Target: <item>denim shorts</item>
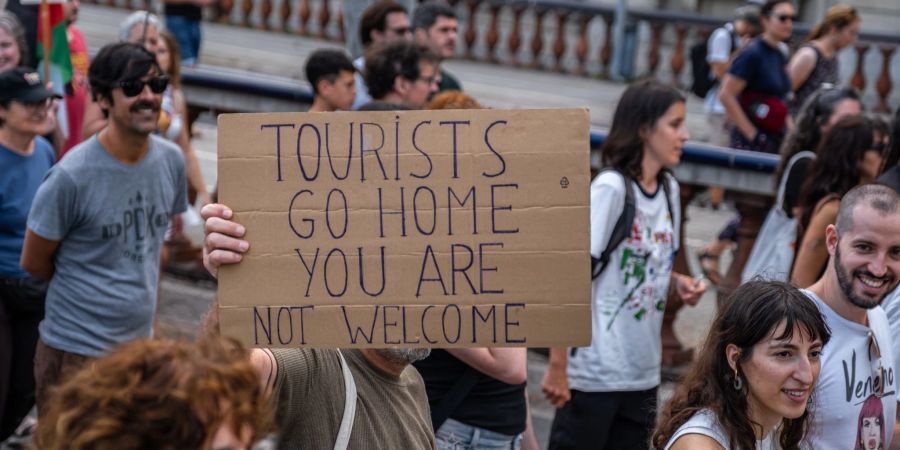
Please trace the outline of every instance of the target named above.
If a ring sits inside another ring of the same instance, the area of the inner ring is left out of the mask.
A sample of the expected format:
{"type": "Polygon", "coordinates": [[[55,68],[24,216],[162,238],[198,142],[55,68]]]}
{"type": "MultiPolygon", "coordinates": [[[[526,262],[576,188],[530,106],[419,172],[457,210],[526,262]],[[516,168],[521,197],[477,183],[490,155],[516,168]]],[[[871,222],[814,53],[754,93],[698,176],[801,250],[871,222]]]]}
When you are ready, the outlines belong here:
{"type": "Polygon", "coordinates": [[[468,425],[452,419],[447,419],[435,434],[437,450],[521,450],[523,435],[521,434],[514,436],[499,433],[468,425]]]}

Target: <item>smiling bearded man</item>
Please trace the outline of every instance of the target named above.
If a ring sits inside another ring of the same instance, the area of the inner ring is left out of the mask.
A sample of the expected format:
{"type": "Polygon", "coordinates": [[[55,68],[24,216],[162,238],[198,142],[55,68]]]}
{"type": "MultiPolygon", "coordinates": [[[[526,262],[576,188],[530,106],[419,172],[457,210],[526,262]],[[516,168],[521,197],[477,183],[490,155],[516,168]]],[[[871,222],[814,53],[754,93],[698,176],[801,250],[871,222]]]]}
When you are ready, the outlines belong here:
{"type": "Polygon", "coordinates": [[[49,281],[45,317],[39,326],[40,334],[35,360],[35,374],[39,412],[46,406],[49,389],[65,380],[67,375],[94,358],[102,356],[121,344],[151,335],[157,297],[160,251],[170,217],[187,210],[185,164],[180,150],[172,144],[151,134],[156,129],[163,93],[168,84],[152,53],[135,44],[117,43],[102,48],[89,68],[89,81],[94,98],[108,119],[107,126],[94,136],[72,149],[48,174],[37,192],[28,219],[21,266],[36,278],[49,281]]]}
{"type": "Polygon", "coordinates": [[[820,377],[813,396],[813,424],[810,437],[811,448],[824,449],[868,448],[865,442],[859,442],[866,434],[862,424],[871,422],[868,410],[877,409],[882,412],[879,425],[885,438],[882,448],[889,449],[895,421],[898,398],[893,344],[887,316],[880,306],[883,299],[897,287],[900,270],[900,193],[887,186],[871,184],[856,187],[842,198],[836,224],[826,227],[826,243],[831,259],[822,278],[805,291],[817,304],[832,332],[832,340],[823,352],[820,377]]]}

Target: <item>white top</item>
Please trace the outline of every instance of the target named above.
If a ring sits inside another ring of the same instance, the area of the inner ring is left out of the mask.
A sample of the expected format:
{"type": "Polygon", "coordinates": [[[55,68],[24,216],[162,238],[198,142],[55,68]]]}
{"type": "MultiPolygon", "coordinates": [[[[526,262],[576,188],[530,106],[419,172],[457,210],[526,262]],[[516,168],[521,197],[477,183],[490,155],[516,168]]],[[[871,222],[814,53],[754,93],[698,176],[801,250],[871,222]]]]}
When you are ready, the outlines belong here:
{"type": "Polygon", "coordinates": [[[882,301],[881,306],[884,309],[887,316],[893,340],[894,360],[895,362],[900,361],[900,355],[897,354],[900,352],[900,287],[898,287],[882,301]]]}
{"type": "Polygon", "coordinates": [[[363,55],[353,61],[353,65],[356,67],[357,71],[355,74],[355,79],[356,95],[351,109],[355,111],[361,106],[371,101],[372,99],[368,92],[367,86],[362,75],[365,69],[365,61],[363,55]]]}
{"type": "MultiPolygon", "coordinates": [[[[711,35],[707,42],[707,55],[706,59],[708,63],[726,63],[730,60],[733,49],[734,43],[732,36],[733,24],[728,23],[721,27],[716,29],[711,35]]],[[[724,107],[718,99],[719,83],[716,83],[708,92],[704,101],[704,110],[707,113],[722,114],[726,113],[724,107]]],[[[710,77],[714,77],[711,71],[710,77]]]]}
{"type": "MultiPolygon", "coordinates": [[[[692,434],[697,434],[707,436],[713,439],[726,450],[731,450],[728,438],[722,429],[717,419],[710,410],[702,410],[694,415],[686,422],[679,427],[666,445],[663,450],[669,450],[675,443],[680,438],[685,435],[692,434]]],[[[775,438],[776,433],[774,431],[767,434],[762,440],[758,440],[756,444],[756,450],[778,450],[779,447],[775,438]]]]}
{"type": "MultiPolygon", "coordinates": [[[[635,217],[631,233],[612,254],[605,271],[592,282],[592,346],[577,349],[576,354],[569,358],[568,375],[571,388],[586,392],[633,391],[650,389],[659,385],[661,360],[661,327],[675,250],[679,247],[678,225],[673,229],[662,185],[653,196],[645,194],[638,184],[632,181],[635,198],[635,217]]],[[[606,247],[615,224],[624,209],[625,190],[624,179],[618,172],[608,171],[600,174],[591,184],[591,229],[590,254],[597,259],[606,247]]],[[[670,199],[675,224],[680,224],[680,204],[678,183],[670,177],[670,199]]]]}
{"type": "Polygon", "coordinates": [[[888,449],[895,421],[897,403],[897,385],[895,380],[893,344],[886,314],[880,306],[867,311],[868,327],[842,318],[811,291],[804,290],[805,294],[816,302],[832,332],[831,339],[823,350],[820,375],[814,392],[813,415],[814,420],[808,439],[813,449],[820,450],[844,450],[858,448],[888,449]],[[878,362],[874,352],[869,351],[869,331],[873,331],[882,355],[880,363],[887,375],[884,390],[885,395],[879,399],[874,393],[873,385],[882,383],[881,377],[876,378],[878,362]]]}

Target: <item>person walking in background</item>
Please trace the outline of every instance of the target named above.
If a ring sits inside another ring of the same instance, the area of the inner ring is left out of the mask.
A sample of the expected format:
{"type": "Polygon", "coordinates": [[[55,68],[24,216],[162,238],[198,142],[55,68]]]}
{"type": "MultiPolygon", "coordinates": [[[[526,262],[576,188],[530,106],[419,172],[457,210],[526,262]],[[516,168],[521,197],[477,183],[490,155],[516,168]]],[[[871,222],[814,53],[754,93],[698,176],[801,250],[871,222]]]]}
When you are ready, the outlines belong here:
{"type": "Polygon", "coordinates": [[[151,135],[156,128],[163,94],[168,84],[152,53],[137,44],[117,43],[103,47],[90,65],[89,78],[93,94],[108,116],[108,125],[95,136],[72,149],[49,173],[37,193],[28,219],[21,264],[33,277],[49,281],[45,317],[40,326],[40,335],[35,358],[35,374],[39,415],[46,405],[51,390],[91,359],[103,356],[117,346],[138,338],[151,336],[157,298],[160,254],[165,232],[173,216],[187,210],[187,187],[183,156],[178,148],[164,139],[151,135]]]}
{"type": "Polygon", "coordinates": [[[785,282],[765,281],[752,281],[739,286],[715,317],[698,360],[694,363],[663,410],[659,423],[652,439],[652,448],[656,450],[775,450],[799,450],[809,428],[811,420],[807,405],[820,370],[820,357],[830,338],[831,333],[816,305],[796,288],[785,282]]]}
{"type": "Polygon", "coordinates": [[[83,368],[60,386],[58,393],[41,417],[35,437],[36,445],[42,450],[79,450],[100,449],[133,450],[153,449],[164,450],[246,450],[270,430],[272,421],[267,397],[263,391],[257,375],[244,350],[235,344],[206,339],[196,343],[143,339],[126,345],[83,368]]]}
{"type": "Polygon", "coordinates": [[[843,119],[834,125],[822,141],[817,151],[817,157],[811,165],[807,179],[801,190],[799,206],[800,210],[797,253],[791,273],[791,281],[799,287],[809,287],[820,277],[825,269],[828,258],[825,230],[827,226],[835,223],[842,196],[855,186],[872,182],[881,172],[884,150],[873,148],[874,132],[870,121],[861,116],[851,116],[843,119]]]}
{"type": "Polygon", "coordinates": [[[851,45],[857,40],[861,24],[860,18],[855,8],[845,4],[837,4],[828,9],[824,19],[813,28],[807,41],[795,52],[788,65],[788,71],[791,81],[791,89],[794,93],[789,105],[791,115],[795,116],[807,98],[824,84],[837,85],[839,72],[837,56],[838,51],[851,45]]]}
{"type": "Polygon", "coordinates": [[[356,96],[352,106],[354,110],[371,101],[373,97],[369,94],[367,82],[364,78],[366,67],[366,58],[365,53],[372,45],[391,40],[398,39],[412,40],[412,34],[407,10],[403,5],[392,0],[380,0],[369,6],[362,14],[359,24],[359,33],[364,53],[352,62],[357,69],[356,80],[356,96]]]}
{"type": "Polygon", "coordinates": [[[181,50],[180,61],[184,66],[192,67],[196,65],[199,60],[202,37],[202,29],[201,25],[204,7],[213,4],[213,0],[164,0],[165,26],[171,32],[181,50]]]}
{"type": "Polygon", "coordinates": [[[38,325],[44,314],[44,303],[47,285],[44,281],[30,276],[20,264],[26,229],[26,220],[39,186],[55,160],[55,153],[51,144],[42,137],[55,128],[55,116],[51,106],[55,95],[42,85],[38,73],[22,67],[0,71],[0,443],[10,436],[34,404],[35,384],[33,375],[35,348],[38,338],[38,325]]]}
{"type": "MultiPolygon", "coordinates": [[[[763,32],[737,54],[722,82],[719,92],[719,98],[726,112],[727,120],[730,127],[730,147],[739,149],[772,153],[777,152],[788,124],[787,106],[786,102],[791,83],[785,70],[788,50],[785,42],[791,35],[796,12],[789,0],[768,0],[760,9],[760,22],[763,32]]],[[[698,257],[705,276],[715,285],[720,284],[719,258],[723,251],[731,247],[736,240],[740,217],[735,217],[719,233],[716,240],[707,245],[698,257]]]]}
{"type": "Polygon", "coordinates": [[[314,94],[313,103],[307,112],[330,112],[340,110],[350,110],[356,94],[356,85],[355,81],[356,69],[350,60],[342,50],[330,49],[319,49],[309,56],[305,65],[305,71],[306,79],[310,84],[314,94]]]}
{"type": "MultiPolygon", "coordinates": [[[[421,42],[428,43],[436,47],[443,61],[451,58],[455,55],[458,32],[458,21],[454,9],[448,4],[442,0],[429,0],[417,6],[412,18],[412,27],[415,38],[421,42]]],[[[454,90],[458,91],[462,90],[462,84],[442,67],[440,82],[438,88],[439,92],[454,90]]]]}
{"type": "Polygon", "coordinates": [[[557,409],[550,435],[550,449],[646,449],[655,422],[661,365],[661,329],[664,310],[670,291],[687,304],[695,305],[706,289],[705,283],[672,271],[674,256],[680,245],[680,204],[678,183],[669,171],[680,162],[683,145],[689,137],[685,124],[685,98],[677,89],[648,79],[631,84],[618,102],[609,134],[601,149],[604,166],[612,169],[601,173],[591,183],[591,221],[590,252],[592,260],[592,340],[590,348],[551,348],[549,366],[541,387],[545,395],[557,409]],[[630,209],[632,219],[619,223],[630,209]]]}
{"type": "Polygon", "coordinates": [[[734,148],[771,153],[777,152],[788,124],[787,98],[791,85],[786,69],[787,47],[784,42],[791,36],[795,19],[795,8],[789,0],[769,0],[760,8],[760,20],[763,32],[736,56],[720,87],[719,98],[726,111],[728,121],[733,124],[730,146],[734,148]]]}

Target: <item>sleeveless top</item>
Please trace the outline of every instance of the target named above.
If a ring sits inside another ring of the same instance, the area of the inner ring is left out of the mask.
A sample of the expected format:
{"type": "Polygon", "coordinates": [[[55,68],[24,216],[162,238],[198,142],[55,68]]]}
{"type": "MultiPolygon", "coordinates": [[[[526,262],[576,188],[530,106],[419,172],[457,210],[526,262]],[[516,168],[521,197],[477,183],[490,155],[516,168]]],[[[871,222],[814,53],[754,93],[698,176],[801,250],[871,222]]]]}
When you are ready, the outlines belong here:
{"type": "Polygon", "coordinates": [[[838,84],[838,61],[836,55],[826,59],[818,48],[811,44],[807,44],[801,47],[811,48],[816,53],[816,62],[814,67],[808,77],[804,82],[797,90],[789,106],[791,115],[795,116],[807,98],[820,88],[823,83],[838,84]]]}
{"type": "Polygon", "coordinates": [[[181,115],[177,110],[175,99],[175,91],[171,83],[163,93],[160,114],[158,122],[158,131],[161,136],[173,142],[177,139],[181,132],[184,125],[183,119],[181,115]]]}
{"type": "MultiPolygon", "coordinates": [[[[669,450],[680,437],[689,434],[698,434],[710,437],[714,440],[726,450],[731,450],[728,437],[724,432],[712,412],[708,410],[702,410],[694,415],[686,422],[679,427],[663,449],[669,450]]],[[[780,450],[775,438],[776,432],[771,432],[763,439],[756,442],[756,450],[780,450]]]]}

